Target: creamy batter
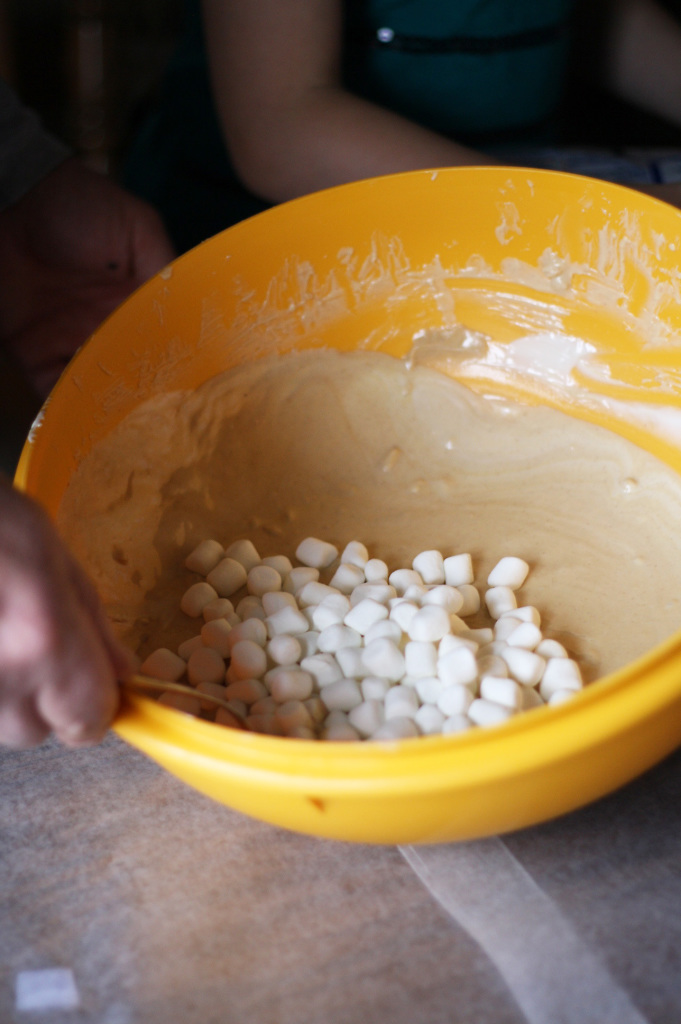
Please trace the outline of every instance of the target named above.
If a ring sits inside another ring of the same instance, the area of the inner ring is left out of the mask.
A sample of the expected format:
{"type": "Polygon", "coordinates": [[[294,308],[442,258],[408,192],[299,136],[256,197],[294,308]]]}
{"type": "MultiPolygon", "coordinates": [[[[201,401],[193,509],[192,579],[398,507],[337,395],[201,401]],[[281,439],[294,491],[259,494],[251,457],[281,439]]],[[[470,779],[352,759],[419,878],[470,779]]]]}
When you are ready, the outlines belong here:
{"type": "Polygon", "coordinates": [[[317,351],[267,358],[211,380],[195,392],[174,393],[141,405],[85,458],[72,480],[59,513],[60,530],[95,580],[119,635],[143,655],[161,644],[173,647],[196,632],[194,624],[178,611],[180,597],[194,577],[183,568],[184,557],[198,541],[212,536],[225,544],[248,536],[262,554],[292,554],[301,539],[314,534],[342,546],[356,538],[392,567],[407,565],[418,551],[435,547],[446,555],[471,551],[479,585],[498,558],[512,553],[532,566],[521,600],[540,608],[545,635],[557,637],[580,662],[589,681],[626,664],[681,627],[681,478],[659,460],[611,432],[549,408],[481,397],[440,373],[377,353],[317,351]]]}

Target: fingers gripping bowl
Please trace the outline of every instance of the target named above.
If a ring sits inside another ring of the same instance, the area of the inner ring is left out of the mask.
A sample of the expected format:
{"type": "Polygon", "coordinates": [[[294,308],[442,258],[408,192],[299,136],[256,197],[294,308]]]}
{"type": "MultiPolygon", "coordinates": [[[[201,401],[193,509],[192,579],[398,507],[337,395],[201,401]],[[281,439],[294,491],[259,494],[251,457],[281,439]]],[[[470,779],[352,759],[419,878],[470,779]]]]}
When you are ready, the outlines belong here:
{"type": "MultiPolygon", "coordinates": [[[[148,398],[197,387],[215,375],[269,355],[316,348],[368,349],[427,362],[476,390],[550,406],[614,430],[681,472],[681,451],[675,433],[681,393],[677,369],[681,351],[681,291],[676,268],[681,246],[681,212],[629,190],[569,175],[507,168],[466,168],[399,175],[352,184],[288,203],[230,229],[182,257],[137,292],[104,323],[63,374],[24,449],[16,482],[55,515],[77,464],[128,415],[148,398]]],[[[375,843],[452,841],[512,830],[553,817],[604,795],[659,761],[681,742],[681,634],[674,635],[562,705],[535,709],[497,728],[379,743],[321,743],[240,732],[184,715],[143,696],[127,696],[114,728],[118,734],[206,795],[262,820],[318,836],[375,843]]]]}

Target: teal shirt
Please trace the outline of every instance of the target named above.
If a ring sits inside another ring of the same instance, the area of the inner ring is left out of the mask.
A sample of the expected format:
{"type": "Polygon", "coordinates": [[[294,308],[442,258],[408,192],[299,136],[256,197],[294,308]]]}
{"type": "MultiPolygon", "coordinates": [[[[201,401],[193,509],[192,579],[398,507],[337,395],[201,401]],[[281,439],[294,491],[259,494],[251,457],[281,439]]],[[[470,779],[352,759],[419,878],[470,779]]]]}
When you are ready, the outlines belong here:
{"type": "MultiPolygon", "coordinates": [[[[345,84],[352,91],[463,143],[482,146],[493,152],[496,145],[553,138],[552,120],[561,96],[569,49],[568,23],[575,0],[347,0],[343,64],[345,84]]],[[[199,0],[188,0],[186,31],[168,70],[159,101],[133,145],[128,162],[125,184],[159,208],[179,250],[184,250],[242,218],[255,214],[269,205],[243,187],[233,169],[220,132],[212,98],[202,33],[199,0]]]]}

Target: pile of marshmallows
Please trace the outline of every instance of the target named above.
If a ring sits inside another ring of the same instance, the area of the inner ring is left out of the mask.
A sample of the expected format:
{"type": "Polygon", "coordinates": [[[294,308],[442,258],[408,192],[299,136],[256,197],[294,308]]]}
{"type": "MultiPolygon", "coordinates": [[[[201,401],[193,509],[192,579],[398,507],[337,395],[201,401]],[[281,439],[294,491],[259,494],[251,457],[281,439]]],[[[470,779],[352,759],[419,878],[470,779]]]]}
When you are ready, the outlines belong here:
{"type": "Polygon", "coordinates": [[[332,740],[395,739],[453,732],[502,723],[520,711],[564,701],[584,686],[579,667],[559,642],[542,636],[539,611],[531,606],[518,606],[517,594],[530,568],[520,557],[503,557],[490,572],[483,598],[475,585],[471,555],[459,553],[447,558],[434,549],[420,552],[409,567],[391,571],[383,560],[371,558],[364,544],[354,540],[342,551],[320,539],[308,537],[296,549],[297,567],[284,555],[261,558],[250,540],[240,540],[225,549],[217,540],[201,541],[186,559],[185,567],[204,578],[188,587],[180,604],[184,614],[203,623],[195,636],[180,645],[176,653],[164,647],[153,652],[140,667],[143,674],[169,682],[188,681],[196,696],[167,691],[159,702],[230,726],[239,723],[226,709],[215,707],[206,697],[212,695],[226,700],[251,731],[280,736],[332,740]],[[483,599],[490,625],[471,629],[465,619],[479,613],[483,599]]]}

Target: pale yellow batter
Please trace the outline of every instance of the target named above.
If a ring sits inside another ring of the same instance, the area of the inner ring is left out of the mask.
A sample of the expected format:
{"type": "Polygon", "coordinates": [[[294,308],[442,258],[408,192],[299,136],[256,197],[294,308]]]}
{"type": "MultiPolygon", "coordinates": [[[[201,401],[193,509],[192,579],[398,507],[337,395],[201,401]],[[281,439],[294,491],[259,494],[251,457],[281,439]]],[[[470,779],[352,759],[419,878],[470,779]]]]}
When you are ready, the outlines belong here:
{"type": "Polygon", "coordinates": [[[141,406],[86,458],[75,475],[60,510],[58,526],[94,578],[120,635],[143,654],[162,644],[173,647],[196,632],[196,626],[178,611],[180,596],[195,577],[182,567],[185,555],[199,540],[213,536],[225,544],[247,536],[263,555],[293,553],[300,539],[313,534],[342,546],[351,539],[361,540],[392,568],[407,565],[418,551],[437,547],[445,555],[471,551],[480,585],[497,559],[510,554],[526,559],[532,570],[520,598],[541,609],[545,634],[559,638],[580,661],[588,681],[631,661],[681,626],[681,477],[652,456],[614,434],[551,409],[482,398],[435,371],[380,354],[317,351],[267,359],[210,381],[194,393],[177,393],[141,406]]]}

